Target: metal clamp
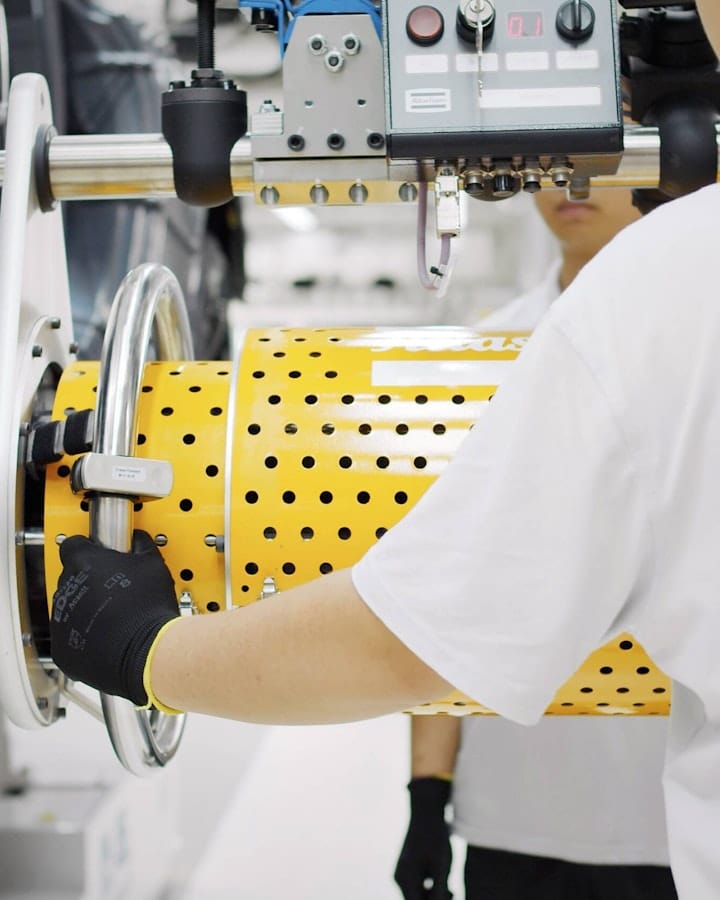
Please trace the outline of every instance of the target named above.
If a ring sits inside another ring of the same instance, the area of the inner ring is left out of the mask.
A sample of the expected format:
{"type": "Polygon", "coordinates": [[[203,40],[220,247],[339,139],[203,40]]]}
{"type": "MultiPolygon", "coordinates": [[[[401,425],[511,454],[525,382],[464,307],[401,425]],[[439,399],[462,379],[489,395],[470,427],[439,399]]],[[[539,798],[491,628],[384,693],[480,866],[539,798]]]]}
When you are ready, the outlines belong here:
{"type": "MultiPolygon", "coordinates": [[[[194,358],[190,327],[181,289],[174,275],[165,267],[155,264],[144,264],[131,271],[124,279],[115,296],[107,326],[101,357],[97,396],[92,456],[123,457],[126,465],[132,456],[137,428],[138,404],[150,338],[153,330],[159,359],[190,360],[194,358]]],[[[176,753],[186,717],[137,709],[125,699],[101,694],[103,715],[111,742],[120,761],[129,771],[139,775],[166,764],[176,753]]],[[[109,493],[90,496],[90,538],[107,547],[125,552],[131,548],[133,501],[126,496],[109,493]]]]}

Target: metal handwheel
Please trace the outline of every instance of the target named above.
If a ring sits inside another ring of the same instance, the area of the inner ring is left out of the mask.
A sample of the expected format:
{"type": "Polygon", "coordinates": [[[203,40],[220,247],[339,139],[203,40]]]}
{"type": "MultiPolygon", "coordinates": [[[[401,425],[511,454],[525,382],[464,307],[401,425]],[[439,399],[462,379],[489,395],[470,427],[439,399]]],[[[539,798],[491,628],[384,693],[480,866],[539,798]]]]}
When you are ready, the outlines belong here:
{"type": "MultiPolygon", "coordinates": [[[[123,281],[115,296],[105,335],[100,365],[93,442],[94,454],[131,458],[134,450],[141,383],[152,332],[154,331],[158,359],[193,359],[192,336],[181,290],[174,275],[162,265],[145,264],[130,272],[123,281]]],[[[102,709],[111,743],[122,764],[133,773],[142,774],[149,769],[164,765],[176,754],[186,717],[136,709],[127,700],[102,694],[102,709]]],[[[93,540],[118,551],[128,551],[131,545],[132,533],[133,500],[123,496],[103,494],[88,498],[90,509],[90,535],[93,540]]]]}

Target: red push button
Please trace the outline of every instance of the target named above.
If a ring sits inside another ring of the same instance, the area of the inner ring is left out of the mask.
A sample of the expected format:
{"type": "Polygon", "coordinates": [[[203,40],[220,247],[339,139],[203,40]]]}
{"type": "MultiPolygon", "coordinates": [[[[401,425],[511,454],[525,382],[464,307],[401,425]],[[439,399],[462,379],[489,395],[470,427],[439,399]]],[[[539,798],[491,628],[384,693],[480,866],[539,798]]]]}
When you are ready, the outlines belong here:
{"type": "Polygon", "coordinates": [[[408,15],[406,22],[406,31],[411,41],[422,46],[429,46],[438,42],[442,37],[444,30],[444,22],[442,14],[434,7],[427,5],[423,5],[414,8],[408,15]]]}

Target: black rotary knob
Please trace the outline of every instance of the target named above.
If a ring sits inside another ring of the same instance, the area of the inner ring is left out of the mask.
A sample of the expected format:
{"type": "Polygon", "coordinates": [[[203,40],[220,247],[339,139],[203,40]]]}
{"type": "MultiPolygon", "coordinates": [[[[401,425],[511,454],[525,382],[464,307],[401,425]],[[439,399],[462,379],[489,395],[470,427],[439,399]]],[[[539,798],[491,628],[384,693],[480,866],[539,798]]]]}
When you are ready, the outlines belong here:
{"type": "Polygon", "coordinates": [[[595,14],[591,5],[583,0],[567,0],[558,10],[556,21],[556,27],[559,34],[567,40],[578,43],[587,40],[593,32],[595,23],[595,14]]]}

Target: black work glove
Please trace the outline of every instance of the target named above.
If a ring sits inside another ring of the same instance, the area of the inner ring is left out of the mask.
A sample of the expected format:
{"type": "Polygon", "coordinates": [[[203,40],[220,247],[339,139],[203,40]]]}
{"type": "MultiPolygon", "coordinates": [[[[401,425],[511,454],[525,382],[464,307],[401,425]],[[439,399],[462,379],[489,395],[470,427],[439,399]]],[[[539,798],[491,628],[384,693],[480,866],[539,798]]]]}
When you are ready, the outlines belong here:
{"type": "Polygon", "coordinates": [[[74,535],[61,543],[60,554],[63,568],[53,600],[50,628],[52,656],[56,664],[70,679],[83,682],[105,693],[130,699],[136,706],[145,706],[149,700],[143,682],[145,664],[154,639],[165,624],[179,615],[172,576],[149,534],[139,530],[134,532],[131,552],[123,553],[103,547],[84,537],[74,535]]]}
{"type": "Polygon", "coordinates": [[[449,827],[445,819],[445,808],[449,800],[451,785],[449,781],[434,777],[413,778],[407,786],[410,794],[411,814],[409,826],[396,868],[394,878],[402,891],[404,900],[451,900],[452,896],[447,885],[452,859],[449,827]]]}

